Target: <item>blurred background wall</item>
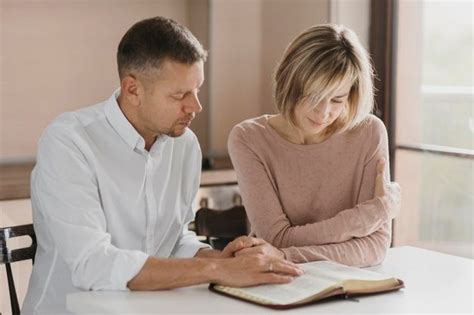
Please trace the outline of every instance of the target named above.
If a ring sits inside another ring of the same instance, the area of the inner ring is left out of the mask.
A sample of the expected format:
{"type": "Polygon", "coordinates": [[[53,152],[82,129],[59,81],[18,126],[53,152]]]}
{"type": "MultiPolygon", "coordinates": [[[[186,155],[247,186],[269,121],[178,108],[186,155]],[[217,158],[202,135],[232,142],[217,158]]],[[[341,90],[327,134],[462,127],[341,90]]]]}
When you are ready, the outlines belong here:
{"type": "Polygon", "coordinates": [[[206,81],[200,96],[204,109],[192,126],[199,139],[205,155],[222,156],[227,154],[226,144],[228,132],[233,125],[245,119],[274,111],[271,93],[271,77],[275,66],[289,42],[300,32],[311,25],[332,21],[342,23],[347,22],[358,31],[364,44],[368,42],[368,1],[333,1],[333,11],[328,0],[77,0],[1,0],[1,6],[0,163],[11,163],[34,160],[38,139],[46,125],[60,113],[73,110],[97,103],[108,98],[119,85],[115,58],[116,48],[122,36],[131,25],[141,19],[158,15],[170,17],[190,28],[209,52],[209,59],[206,65],[206,81]],[[359,11],[357,15],[350,12],[359,11]]]}

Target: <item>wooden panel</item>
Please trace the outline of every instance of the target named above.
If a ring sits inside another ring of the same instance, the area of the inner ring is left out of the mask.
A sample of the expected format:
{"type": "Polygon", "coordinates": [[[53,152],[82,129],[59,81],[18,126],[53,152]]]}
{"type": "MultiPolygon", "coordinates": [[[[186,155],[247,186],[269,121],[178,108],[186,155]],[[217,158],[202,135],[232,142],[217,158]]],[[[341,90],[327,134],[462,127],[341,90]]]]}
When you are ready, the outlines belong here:
{"type": "Polygon", "coordinates": [[[27,163],[4,165],[0,165],[0,200],[19,199],[25,198],[29,198],[30,194],[30,176],[35,162],[27,162],[27,163]]]}

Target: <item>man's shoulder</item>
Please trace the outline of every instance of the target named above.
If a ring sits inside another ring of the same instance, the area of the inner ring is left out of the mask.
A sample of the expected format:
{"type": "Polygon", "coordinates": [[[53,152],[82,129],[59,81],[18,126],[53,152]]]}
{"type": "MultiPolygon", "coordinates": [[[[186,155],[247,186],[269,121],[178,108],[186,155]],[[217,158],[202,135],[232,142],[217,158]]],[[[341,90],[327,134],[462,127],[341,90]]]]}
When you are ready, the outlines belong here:
{"type": "Polygon", "coordinates": [[[82,132],[89,125],[97,121],[105,119],[104,109],[104,103],[99,103],[94,105],[86,107],[73,111],[63,113],[56,117],[46,128],[42,137],[55,136],[60,136],[70,138],[82,132]]]}
{"type": "Polygon", "coordinates": [[[93,123],[105,119],[105,115],[103,109],[104,103],[99,103],[94,105],[86,107],[73,111],[63,113],[58,116],[46,127],[41,135],[39,143],[40,146],[51,141],[69,141],[74,142],[78,139],[86,135],[86,128],[93,123]]]}
{"type": "Polygon", "coordinates": [[[180,139],[185,142],[198,142],[198,139],[196,135],[190,128],[186,128],[185,131],[182,136],[176,138],[179,139],[180,139]]]}
{"type": "Polygon", "coordinates": [[[192,150],[198,150],[201,148],[200,147],[198,139],[196,135],[190,128],[186,128],[185,132],[180,136],[178,137],[173,138],[174,143],[178,145],[183,146],[192,150]]]}

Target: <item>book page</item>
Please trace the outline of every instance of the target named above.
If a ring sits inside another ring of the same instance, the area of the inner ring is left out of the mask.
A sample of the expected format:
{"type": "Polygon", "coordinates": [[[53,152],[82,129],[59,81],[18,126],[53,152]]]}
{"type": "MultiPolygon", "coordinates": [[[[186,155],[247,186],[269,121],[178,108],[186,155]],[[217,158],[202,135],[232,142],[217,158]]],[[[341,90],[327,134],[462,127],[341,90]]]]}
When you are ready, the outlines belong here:
{"type": "Polygon", "coordinates": [[[388,276],[375,272],[358,268],[343,265],[332,262],[326,261],[317,261],[315,262],[301,264],[308,273],[315,277],[319,279],[325,279],[328,281],[334,281],[341,284],[344,280],[360,280],[375,281],[391,279],[393,277],[388,276]]]}
{"type": "Polygon", "coordinates": [[[263,285],[246,288],[234,288],[216,285],[215,289],[259,303],[266,304],[276,304],[284,305],[298,303],[306,301],[311,297],[319,296],[324,297],[329,293],[343,287],[343,283],[348,280],[378,281],[392,279],[391,277],[367,270],[360,269],[326,261],[309,262],[299,265],[305,270],[305,274],[294,279],[291,283],[275,285],[263,285]]]}
{"type": "Polygon", "coordinates": [[[301,267],[305,270],[305,274],[294,279],[291,283],[274,285],[263,285],[246,288],[228,288],[224,290],[225,287],[217,285],[215,288],[221,291],[253,300],[257,302],[268,304],[290,304],[299,302],[311,296],[317,295],[329,288],[335,289],[340,286],[335,280],[312,275],[313,271],[305,266],[306,264],[301,264],[301,267]]]}

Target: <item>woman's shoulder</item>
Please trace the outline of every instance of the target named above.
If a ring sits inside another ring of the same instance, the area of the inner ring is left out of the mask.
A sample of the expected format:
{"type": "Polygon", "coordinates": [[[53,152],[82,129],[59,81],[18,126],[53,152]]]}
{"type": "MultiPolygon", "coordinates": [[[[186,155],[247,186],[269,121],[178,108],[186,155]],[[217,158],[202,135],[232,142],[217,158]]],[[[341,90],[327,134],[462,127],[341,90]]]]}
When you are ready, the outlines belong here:
{"type": "Polygon", "coordinates": [[[238,128],[244,130],[264,130],[268,127],[268,123],[267,122],[270,115],[265,114],[257,117],[247,119],[241,122],[234,126],[234,128],[238,128]]]}
{"type": "Polygon", "coordinates": [[[387,131],[385,126],[381,119],[376,116],[372,114],[368,114],[366,118],[359,123],[351,132],[363,137],[375,138],[386,135],[387,131]]]}
{"type": "Polygon", "coordinates": [[[256,117],[247,119],[239,123],[232,128],[231,132],[231,136],[237,136],[242,137],[249,138],[261,135],[268,131],[269,126],[267,120],[268,122],[269,115],[263,115],[256,117]]]}
{"type": "Polygon", "coordinates": [[[385,126],[382,120],[378,117],[372,114],[369,114],[366,118],[367,123],[371,126],[373,130],[386,130],[385,126]]]}
{"type": "Polygon", "coordinates": [[[266,143],[267,141],[268,130],[269,126],[267,121],[270,115],[263,115],[253,118],[247,119],[241,122],[234,126],[230,132],[228,139],[228,148],[231,150],[244,147],[247,148],[252,148],[252,150],[262,150],[262,145],[266,143]]]}
{"type": "Polygon", "coordinates": [[[345,148],[351,148],[358,151],[363,152],[363,151],[372,152],[378,147],[383,146],[388,143],[388,139],[387,132],[386,128],[382,120],[374,115],[370,114],[365,118],[355,127],[348,131],[343,134],[341,138],[343,141],[341,142],[345,148]]]}

